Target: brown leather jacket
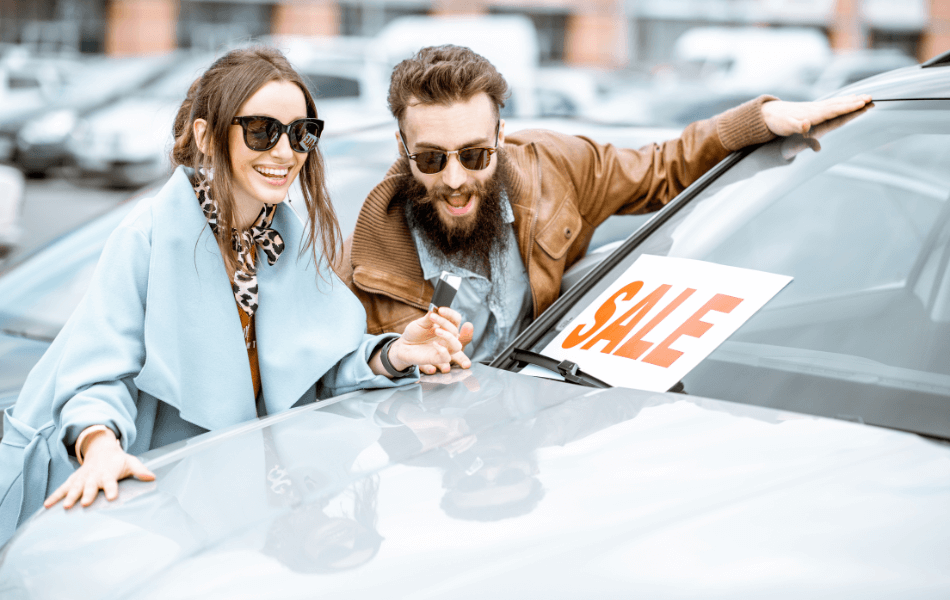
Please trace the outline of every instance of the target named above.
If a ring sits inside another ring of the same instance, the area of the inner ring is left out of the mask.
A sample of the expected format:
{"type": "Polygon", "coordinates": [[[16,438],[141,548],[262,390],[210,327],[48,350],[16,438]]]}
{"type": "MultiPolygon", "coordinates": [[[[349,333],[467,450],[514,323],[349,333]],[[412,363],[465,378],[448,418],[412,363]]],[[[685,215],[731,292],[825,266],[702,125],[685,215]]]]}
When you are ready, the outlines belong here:
{"type": "MultiPolygon", "coordinates": [[[[513,224],[530,284],[535,318],[558,298],[563,272],[584,255],[596,227],[611,215],[644,213],[658,210],[732,151],[774,138],[761,117],[761,103],[774,98],[764,96],[710,119],[690,124],[678,139],[633,150],[598,144],[590,139],[538,130],[523,131],[506,137],[504,146],[512,166],[511,183],[508,193],[515,219],[513,224]]],[[[368,333],[402,332],[407,324],[425,314],[434,288],[423,277],[415,246],[401,209],[391,203],[398,180],[412,175],[396,163],[369,195],[360,212],[353,234],[346,241],[337,273],[362,302],[366,310],[368,333]]]]}

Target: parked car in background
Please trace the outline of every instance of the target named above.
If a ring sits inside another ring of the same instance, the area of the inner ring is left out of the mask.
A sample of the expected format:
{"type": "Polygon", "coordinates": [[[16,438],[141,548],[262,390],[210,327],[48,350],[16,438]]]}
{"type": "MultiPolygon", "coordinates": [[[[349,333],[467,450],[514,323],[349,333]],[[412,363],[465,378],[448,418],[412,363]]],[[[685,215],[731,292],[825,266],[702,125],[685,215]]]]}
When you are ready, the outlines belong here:
{"type": "Polygon", "coordinates": [[[115,58],[101,58],[87,61],[72,74],[56,96],[44,105],[36,105],[18,115],[0,115],[0,135],[16,138],[11,160],[29,175],[43,174],[50,168],[63,165],[68,157],[67,143],[81,121],[94,111],[117,100],[131,91],[151,83],[168,71],[177,62],[178,54],[115,58]]]}
{"type": "Polygon", "coordinates": [[[73,59],[41,58],[35,57],[21,47],[11,47],[0,59],[0,105],[4,109],[0,119],[0,162],[8,162],[15,150],[15,130],[12,134],[4,124],[11,120],[17,120],[54,100],[60,92],[70,71],[78,67],[79,63],[73,59]]]}
{"type": "Polygon", "coordinates": [[[811,28],[768,28],[698,27],[686,31],[675,41],[672,62],[655,67],[651,84],[647,86],[637,86],[612,94],[590,109],[586,115],[595,121],[645,126],[684,126],[696,120],[708,118],[728,108],[765,94],[775,95],[784,100],[797,101],[811,99],[811,86],[833,56],[825,34],[811,28]]]}
{"type": "Polygon", "coordinates": [[[169,173],[168,153],[171,149],[172,137],[171,129],[174,117],[191,84],[212,63],[214,56],[205,52],[177,58],[173,68],[157,80],[110,104],[90,113],[78,123],[67,143],[70,159],[82,176],[101,176],[108,184],[119,187],[132,187],[144,185],[169,173]]]}
{"type": "Polygon", "coordinates": [[[88,508],[45,510],[25,524],[0,553],[0,595],[14,597],[73,598],[215,598],[544,597],[943,598],[950,593],[947,547],[950,543],[950,405],[948,269],[950,175],[944,169],[950,148],[950,66],[905,69],[846,90],[874,95],[876,105],[812,132],[735,153],[675,199],[569,290],[492,364],[432,377],[403,389],[356,392],[144,453],[156,482],[123,481],[115,503],[100,497],[88,508]],[[595,389],[515,372],[538,360],[523,350],[538,351],[638,256],[645,252],[794,275],[794,281],[683,380],[687,394],[623,388],[595,389]]]}

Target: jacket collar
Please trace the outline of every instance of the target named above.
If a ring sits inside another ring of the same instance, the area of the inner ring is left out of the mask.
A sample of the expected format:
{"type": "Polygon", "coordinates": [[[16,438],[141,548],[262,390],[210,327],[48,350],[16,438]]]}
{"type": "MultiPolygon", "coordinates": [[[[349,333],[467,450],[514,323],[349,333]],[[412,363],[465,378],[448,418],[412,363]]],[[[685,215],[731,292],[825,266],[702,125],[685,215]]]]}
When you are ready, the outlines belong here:
{"type": "MultiPolygon", "coordinates": [[[[212,430],[256,417],[250,369],[238,310],[220,251],[198,203],[186,169],[179,167],[151,203],[151,250],[144,333],[147,361],[135,379],[138,388],[178,408],[183,419],[212,430]]],[[[332,272],[323,270],[321,280],[309,252],[299,256],[305,229],[291,207],[285,203],[278,206],[272,225],[285,238],[286,250],[274,266],[259,260],[258,274],[260,306],[255,315],[262,389],[269,414],[289,408],[329,369],[360,344],[365,327],[365,313],[358,301],[332,272]]]]}
{"type": "MultiPolygon", "coordinates": [[[[370,192],[361,209],[353,234],[351,252],[354,285],[367,292],[384,295],[425,310],[434,292],[434,288],[425,278],[413,238],[400,203],[396,202],[395,194],[405,177],[412,177],[406,159],[401,159],[392,165],[383,180],[370,192]]],[[[527,267],[531,233],[540,186],[539,165],[533,144],[520,145],[504,144],[510,167],[508,194],[514,218],[514,223],[523,261],[527,267]]]]}

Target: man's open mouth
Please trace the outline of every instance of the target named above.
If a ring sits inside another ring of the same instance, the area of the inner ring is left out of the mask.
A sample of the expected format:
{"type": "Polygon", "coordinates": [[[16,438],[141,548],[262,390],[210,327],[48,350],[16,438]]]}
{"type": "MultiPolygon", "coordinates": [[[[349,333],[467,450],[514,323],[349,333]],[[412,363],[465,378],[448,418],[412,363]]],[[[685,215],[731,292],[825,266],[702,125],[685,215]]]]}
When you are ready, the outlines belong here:
{"type": "Polygon", "coordinates": [[[474,205],[475,196],[471,194],[467,196],[467,201],[463,204],[459,203],[465,198],[462,196],[450,196],[445,198],[445,205],[450,214],[454,216],[461,216],[466,214],[471,211],[474,205]]]}

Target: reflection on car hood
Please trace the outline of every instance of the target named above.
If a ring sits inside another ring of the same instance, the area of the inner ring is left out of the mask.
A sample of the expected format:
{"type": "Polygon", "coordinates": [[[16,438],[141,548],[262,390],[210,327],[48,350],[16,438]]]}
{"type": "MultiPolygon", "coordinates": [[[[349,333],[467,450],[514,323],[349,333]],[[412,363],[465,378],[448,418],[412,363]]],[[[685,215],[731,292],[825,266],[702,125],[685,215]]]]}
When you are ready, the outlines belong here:
{"type": "Polygon", "coordinates": [[[946,594],[950,589],[945,557],[950,535],[950,447],[918,437],[878,428],[674,394],[654,394],[626,389],[593,390],[476,366],[471,371],[430,378],[409,388],[350,394],[317,407],[305,407],[148,453],[144,457],[159,479],[155,483],[124,481],[116,503],[99,498],[89,509],[53,509],[30,520],[4,550],[0,593],[28,590],[37,597],[225,598],[536,597],[623,597],[635,591],[646,597],[803,597],[832,592],[841,597],[946,594]]]}

